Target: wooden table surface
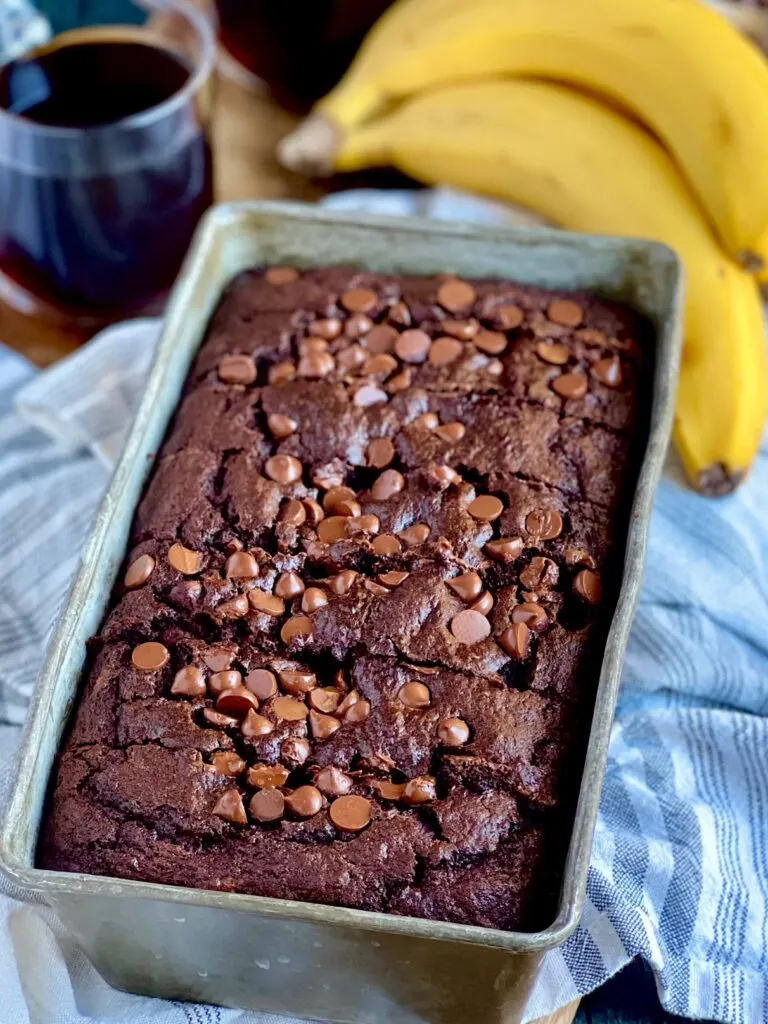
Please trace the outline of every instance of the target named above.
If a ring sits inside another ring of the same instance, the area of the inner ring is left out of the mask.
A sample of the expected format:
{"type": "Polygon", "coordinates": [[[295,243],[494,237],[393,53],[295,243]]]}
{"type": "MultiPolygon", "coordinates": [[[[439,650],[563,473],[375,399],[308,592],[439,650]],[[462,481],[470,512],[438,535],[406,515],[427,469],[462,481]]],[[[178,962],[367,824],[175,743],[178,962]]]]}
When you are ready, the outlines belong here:
{"type": "MultiPolygon", "coordinates": [[[[249,90],[223,76],[219,80],[213,132],[213,143],[216,172],[217,200],[224,201],[254,198],[285,198],[316,199],[322,194],[319,188],[280,167],[274,156],[276,142],[292,128],[297,119],[278,106],[266,95],[249,90]]],[[[0,303],[0,338],[40,366],[46,366],[74,350],[84,339],[77,331],[47,326],[26,317],[0,303]]],[[[578,1000],[555,1014],[541,1020],[535,1024],[570,1024],[578,1007],[578,1000]]]]}

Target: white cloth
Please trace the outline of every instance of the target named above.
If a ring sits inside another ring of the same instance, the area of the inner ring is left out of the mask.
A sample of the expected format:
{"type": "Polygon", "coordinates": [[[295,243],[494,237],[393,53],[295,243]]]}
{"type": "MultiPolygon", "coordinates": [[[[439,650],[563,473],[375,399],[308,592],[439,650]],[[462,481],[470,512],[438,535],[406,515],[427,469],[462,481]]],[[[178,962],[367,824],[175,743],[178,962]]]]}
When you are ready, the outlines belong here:
{"type": "MultiPolygon", "coordinates": [[[[636,955],[652,965],[663,1004],[673,1013],[741,1024],[768,1022],[768,581],[768,448],[762,452],[747,483],[730,499],[707,501],[667,479],[661,487],[653,516],[646,578],[630,642],[590,871],[587,909],[579,929],[563,948],[549,953],[528,1008],[528,1018],[540,1016],[596,987],[636,955]]],[[[9,778],[17,724],[22,720],[55,608],[59,607],[148,364],[158,325],[146,320],[112,329],[55,368],[38,374],[20,358],[0,348],[0,683],[0,763],[0,785],[9,778]]],[[[102,982],[43,907],[22,907],[8,896],[0,896],[0,1019],[17,1024],[72,1024],[88,1020],[165,1024],[278,1021],[263,1015],[142,999],[114,992],[102,982]]],[[[498,207],[442,192],[386,194],[387,210],[499,219],[498,207]]],[[[334,197],[331,206],[360,204],[360,196],[334,197]]],[[[362,198],[365,207],[378,206],[375,192],[362,198]]]]}

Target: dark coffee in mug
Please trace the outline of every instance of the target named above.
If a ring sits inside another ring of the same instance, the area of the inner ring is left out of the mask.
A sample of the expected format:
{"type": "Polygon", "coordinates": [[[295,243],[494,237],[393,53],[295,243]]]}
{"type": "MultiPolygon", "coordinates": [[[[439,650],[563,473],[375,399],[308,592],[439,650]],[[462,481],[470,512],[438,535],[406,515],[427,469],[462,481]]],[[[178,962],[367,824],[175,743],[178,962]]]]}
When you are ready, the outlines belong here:
{"type": "Polygon", "coordinates": [[[150,307],[172,285],[198,219],[212,201],[211,153],[197,96],[183,92],[192,71],[183,58],[168,47],[150,44],[128,28],[68,32],[44,49],[0,69],[0,273],[32,297],[67,314],[109,318],[150,307]]]}

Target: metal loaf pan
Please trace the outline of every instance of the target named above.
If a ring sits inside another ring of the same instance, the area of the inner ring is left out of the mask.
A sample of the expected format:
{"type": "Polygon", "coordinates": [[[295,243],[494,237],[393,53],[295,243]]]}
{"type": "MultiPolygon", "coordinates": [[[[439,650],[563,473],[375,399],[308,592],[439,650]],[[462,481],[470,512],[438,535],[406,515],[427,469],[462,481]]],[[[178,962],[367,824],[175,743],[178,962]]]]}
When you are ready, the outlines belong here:
{"type": "Polygon", "coordinates": [[[485,1024],[518,1022],[544,951],[563,942],[576,925],[583,907],[589,858],[623,656],[641,576],[650,511],[671,428],[680,342],[681,274],[673,252],[655,243],[561,233],[333,213],[297,204],[258,202],[218,206],[204,218],[170,301],[163,335],[128,442],[100,511],[33,699],[17,777],[0,832],[0,863],[18,885],[49,903],[106,980],[120,989],[156,996],[200,1001],[356,1024],[397,1021],[401,1024],[485,1024]],[[499,276],[546,287],[590,290],[629,303],[649,318],[655,328],[655,376],[649,434],[632,507],[623,581],[604,656],[585,766],[556,919],[543,932],[517,933],[296,902],[36,869],[35,847],[52,764],[77,693],[87,638],[98,631],[125,550],[134,509],[208,322],[225,286],[238,272],[253,265],[284,264],[306,267],[349,261],[374,271],[430,274],[448,270],[468,276],[499,276]]]}

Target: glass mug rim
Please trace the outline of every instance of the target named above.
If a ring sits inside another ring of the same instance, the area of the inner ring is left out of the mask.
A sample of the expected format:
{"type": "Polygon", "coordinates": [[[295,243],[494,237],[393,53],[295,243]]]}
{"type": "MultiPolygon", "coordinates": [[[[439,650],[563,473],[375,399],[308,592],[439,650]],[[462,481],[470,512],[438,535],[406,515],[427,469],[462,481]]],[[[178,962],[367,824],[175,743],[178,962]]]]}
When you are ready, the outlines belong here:
{"type": "MultiPolygon", "coordinates": [[[[185,18],[197,34],[201,49],[195,64],[183,86],[165,100],[136,113],[107,124],[88,127],[77,127],[46,125],[0,107],[0,138],[8,131],[36,137],[44,137],[62,142],[79,140],[86,136],[92,137],[101,132],[127,131],[135,128],[143,129],[183,108],[190,98],[202,89],[214,70],[216,55],[215,28],[209,15],[188,0],[151,0],[147,6],[139,0],[132,0],[138,6],[146,6],[158,12],[170,10],[185,18]]],[[[142,26],[123,26],[106,22],[88,27],[88,31],[96,33],[103,29],[126,27],[143,32],[142,26]]],[[[44,49],[56,39],[81,30],[75,29],[58,35],[36,50],[44,49]]],[[[1,154],[0,162],[5,162],[1,154]]]]}

